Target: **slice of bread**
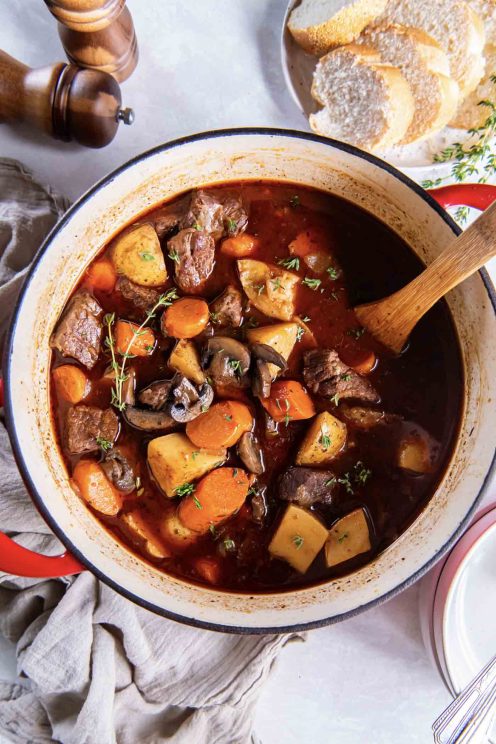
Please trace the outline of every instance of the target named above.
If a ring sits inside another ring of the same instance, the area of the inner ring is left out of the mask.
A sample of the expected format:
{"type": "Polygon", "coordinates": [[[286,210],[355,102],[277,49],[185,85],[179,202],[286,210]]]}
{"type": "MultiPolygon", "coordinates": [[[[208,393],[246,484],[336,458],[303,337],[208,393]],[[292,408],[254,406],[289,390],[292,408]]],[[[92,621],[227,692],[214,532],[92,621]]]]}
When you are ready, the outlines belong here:
{"type": "Polygon", "coordinates": [[[486,73],[479,85],[462,103],[454,118],[451,120],[450,125],[457,128],[466,129],[474,129],[484,126],[485,122],[492,112],[489,106],[478,105],[480,102],[487,100],[491,102],[496,106],[496,84],[490,78],[496,75],[496,46],[487,45],[485,49],[486,67],[486,73]]]}
{"type": "Polygon", "coordinates": [[[468,3],[473,10],[479,17],[483,23],[486,37],[486,45],[496,46],[496,0],[467,0],[468,3]]]}
{"type": "Polygon", "coordinates": [[[395,23],[420,29],[432,36],[446,53],[450,61],[450,74],[459,84],[462,98],[476,88],[484,73],[484,64],[483,51],[485,40],[484,26],[480,18],[464,0],[389,0],[386,10],[375,23],[395,23]]]}
{"type": "Polygon", "coordinates": [[[403,139],[412,121],[414,113],[414,100],[408,83],[398,68],[382,63],[378,52],[372,48],[351,44],[331,51],[318,62],[313,78],[312,95],[324,108],[309,118],[312,129],[318,133],[345,141],[370,151],[386,149],[403,139]]]}
{"type": "Polygon", "coordinates": [[[449,60],[438,44],[427,34],[420,30],[394,24],[386,26],[377,26],[366,29],[356,42],[372,47],[378,51],[382,62],[396,66],[400,69],[410,86],[415,103],[415,110],[412,121],[400,144],[406,144],[426,137],[444,127],[454,115],[457,109],[460,95],[458,84],[449,77],[449,60]]]}
{"type": "Polygon", "coordinates": [[[385,10],[388,0],[304,0],[292,11],[288,23],[288,28],[297,42],[308,52],[320,56],[332,48],[346,44],[354,40],[364,28],[385,10]]]}

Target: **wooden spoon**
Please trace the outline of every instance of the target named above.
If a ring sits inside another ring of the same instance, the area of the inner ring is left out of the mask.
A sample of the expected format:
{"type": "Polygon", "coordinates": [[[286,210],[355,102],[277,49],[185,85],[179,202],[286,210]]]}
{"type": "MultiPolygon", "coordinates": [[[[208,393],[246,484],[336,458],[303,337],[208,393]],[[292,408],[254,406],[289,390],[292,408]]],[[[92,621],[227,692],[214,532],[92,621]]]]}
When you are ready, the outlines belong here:
{"type": "Polygon", "coordinates": [[[388,297],[376,302],[362,305],[355,308],[356,315],[360,323],[381,343],[395,352],[400,353],[404,346],[410,333],[421,317],[444,295],[476,271],[490,259],[496,255],[496,201],[470,226],[449,244],[445,250],[417,277],[402,289],[388,297]]]}

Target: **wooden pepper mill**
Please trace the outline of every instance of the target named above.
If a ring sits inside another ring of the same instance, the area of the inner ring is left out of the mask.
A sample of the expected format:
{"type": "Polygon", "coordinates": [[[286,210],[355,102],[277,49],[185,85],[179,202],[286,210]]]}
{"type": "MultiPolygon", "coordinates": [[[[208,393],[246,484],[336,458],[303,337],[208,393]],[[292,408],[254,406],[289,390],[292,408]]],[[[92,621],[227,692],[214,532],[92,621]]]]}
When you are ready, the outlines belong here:
{"type": "Polygon", "coordinates": [[[71,62],[85,68],[104,71],[114,76],[117,81],[121,82],[127,79],[135,69],[138,59],[138,47],[132,17],[126,6],[126,0],[45,0],[47,7],[59,23],[59,35],[68,58],[71,62]]]}
{"type": "Polygon", "coordinates": [[[114,138],[120,121],[130,125],[134,119],[133,109],[122,109],[120,87],[112,76],[104,72],[85,69],[63,63],[59,63],[38,69],[32,69],[0,50],[0,122],[25,122],[55,138],[67,141],[74,140],[86,146],[96,148],[105,146],[114,138]]]}

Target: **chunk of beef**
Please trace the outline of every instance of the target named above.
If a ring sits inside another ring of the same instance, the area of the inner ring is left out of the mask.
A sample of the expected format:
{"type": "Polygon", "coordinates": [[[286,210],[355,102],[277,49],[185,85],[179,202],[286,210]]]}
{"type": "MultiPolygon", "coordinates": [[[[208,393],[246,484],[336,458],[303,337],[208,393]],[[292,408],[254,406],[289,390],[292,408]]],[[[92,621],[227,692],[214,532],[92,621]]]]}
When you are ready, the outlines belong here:
{"type": "Polygon", "coordinates": [[[212,320],[216,326],[223,327],[238,327],[242,324],[243,310],[243,305],[241,292],[237,288],[232,285],[228,285],[221,295],[212,302],[210,306],[212,320]]]}
{"type": "Polygon", "coordinates": [[[70,301],[61,318],[57,327],[52,335],[51,346],[59,351],[65,356],[74,358],[89,369],[93,368],[97,361],[100,353],[103,328],[101,319],[103,311],[99,304],[92,295],[85,291],[79,291],[70,301]]]}
{"type": "Polygon", "coordinates": [[[224,211],[222,203],[215,197],[207,192],[200,189],[192,194],[190,204],[186,214],[181,223],[181,228],[193,228],[198,231],[203,231],[209,234],[214,240],[218,240],[224,233],[224,211]]]}
{"type": "Polygon", "coordinates": [[[153,213],[153,219],[154,227],[159,238],[166,237],[170,235],[180,224],[184,218],[188,207],[188,199],[184,198],[178,202],[164,207],[158,210],[153,213]]]}
{"type": "Polygon", "coordinates": [[[248,223],[248,215],[243,206],[241,199],[237,196],[231,197],[222,202],[218,198],[203,190],[198,190],[192,194],[189,208],[181,223],[181,228],[191,227],[208,232],[216,241],[224,235],[232,237],[244,232],[248,223]]]}
{"type": "Polygon", "coordinates": [[[201,292],[203,284],[212,272],[215,261],[215,243],[212,237],[205,231],[199,231],[193,228],[188,228],[182,230],[168,242],[169,251],[177,254],[178,259],[175,263],[175,280],[179,287],[186,293],[196,293],[201,292]]]}
{"type": "Polygon", "coordinates": [[[116,284],[116,288],[125,299],[133,303],[137,308],[146,310],[152,307],[159,300],[160,292],[152,288],[141,286],[134,283],[125,276],[119,276],[116,284]]]}
{"type": "Polygon", "coordinates": [[[380,400],[380,396],[370,382],[341,361],[336,351],[329,349],[313,349],[305,353],[303,374],[305,382],[311,391],[320,395],[333,397],[337,395],[341,399],[358,399],[369,402],[376,403],[380,400]]]}
{"type": "Polygon", "coordinates": [[[248,215],[239,197],[233,197],[226,200],[223,205],[224,227],[225,234],[231,237],[237,236],[246,230],[248,223],[248,215]]]}
{"type": "Polygon", "coordinates": [[[97,439],[113,443],[117,437],[119,429],[119,419],[115,412],[110,408],[104,410],[90,406],[80,405],[69,408],[66,415],[65,430],[65,445],[69,454],[79,454],[97,451],[100,446],[97,439]]]}
{"type": "Polygon", "coordinates": [[[114,447],[107,452],[101,465],[107,477],[119,491],[128,494],[134,491],[136,487],[136,481],[133,469],[126,456],[119,447],[114,447]]]}
{"type": "Polygon", "coordinates": [[[278,495],[280,499],[298,504],[299,506],[306,507],[310,506],[316,503],[321,503],[329,505],[333,502],[333,493],[336,487],[336,480],[332,471],[328,470],[322,470],[304,467],[291,467],[280,477],[278,495]]]}
{"type": "Polygon", "coordinates": [[[268,509],[267,504],[264,492],[258,492],[252,496],[251,500],[252,518],[255,523],[261,526],[264,524],[267,515],[268,509]]]}
{"type": "Polygon", "coordinates": [[[174,381],[175,380],[159,380],[152,383],[141,391],[138,396],[138,399],[140,403],[147,406],[156,411],[164,408],[169,398],[174,381]]]}

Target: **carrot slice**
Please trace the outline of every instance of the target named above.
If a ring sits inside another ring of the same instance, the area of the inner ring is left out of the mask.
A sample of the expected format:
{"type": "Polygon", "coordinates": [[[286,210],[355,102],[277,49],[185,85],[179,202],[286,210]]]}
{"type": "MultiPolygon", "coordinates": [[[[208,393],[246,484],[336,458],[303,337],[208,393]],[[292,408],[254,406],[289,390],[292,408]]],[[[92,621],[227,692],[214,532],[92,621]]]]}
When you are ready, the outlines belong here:
{"type": "Polygon", "coordinates": [[[245,501],[250,485],[250,479],[243,469],[226,467],[213,470],[199,481],[193,494],[184,498],[178,508],[178,516],[182,524],[190,530],[197,533],[203,534],[207,532],[212,524],[215,525],[223,521],[238,511],[245,501]]]}
{"type": "Polygon", "coordinates": [[[292,380],[281,380],[272,384],[270,397],[260,401],[271,417],[277,422],[308,419],[314,416],[316,412],[313,402],[306,390],[299,382],[292,380]]]}
{"type": "Polygon", "coordinates": [[[153,352],[155,343],[155,337],[153,331],[148,328],[142,329],[137,336],[139,326],[129,321],[124,321],[118,320],[115,325],[115,340],[117,352],[122,355],[126,353],[141,357],[146,356],[153,352]]]}
{"type": "Polygon", "coordinates": [[[181,339],[187,339],[195,336],[202,332],[209,322],[209,308],[207,303],[203,300],[195,298],[186,297],[180,299],[175,302],[163,313],[161,323],[162,330],[166,335],[181,339]]]}
{"type": "Polygon", "coordinates": [[[110,482],[107,478],[103,470],[98,463],[92,460],[80,460],[76,465],[73,472],[73,479],[78,488],[82,498],[92,507],[103,514],[111,516],[115,515],[120,511],[123,501],[123,496],[110,482]]]}
{"type": "Polygon", "coordinates": [[[236,258],[240,258],[252,255],[259,248],[260,242],[258,238],[247,233],[245,233],[235,237],[227,238],[221,242],[221,253],[236,258]]]}
{"type": "Polygon", "coordinates": [[[375,353],[371,350],[367,350],[362,353],[359,358],[350,365],[354,370],[360,374],[365,375],[369,374],[376,366],[377,360],[375,353]]]}
{"type": "Polygon", "coordinates": [[[221,577],[221,564],[218,558],[211,556],[197,557],[193,562],[193,566],[198,575],[207,582],[211,584],[219,584],[221,577]]]}
{"type": "Polygon", "coordinates": [[[86,272],[84,283],[91,288],[106,292],[112,292],[115,286],[117,278],[117,274],[111,261],[107,259],[100,259],[89,266],[86,272]]]}
{"type": "Polygon", "coordinates": [[[76,404],[83,400],[89,391],[90,383],[85,373],[80,369],[73,365],[66,364],[58,367],[52,373],[58,395],[71,404],[76,404]]]}
{"type": "Polygon", "coordinates": [[[253,417],[248,407],[243,403],[236,401],[222,401],[215,404],[207,411],[188,423],[186,427],[186,434],[196,447],[214,449],[233,446],[240,438],[245,431],[251,430],[253,423],[253,417]]]}

